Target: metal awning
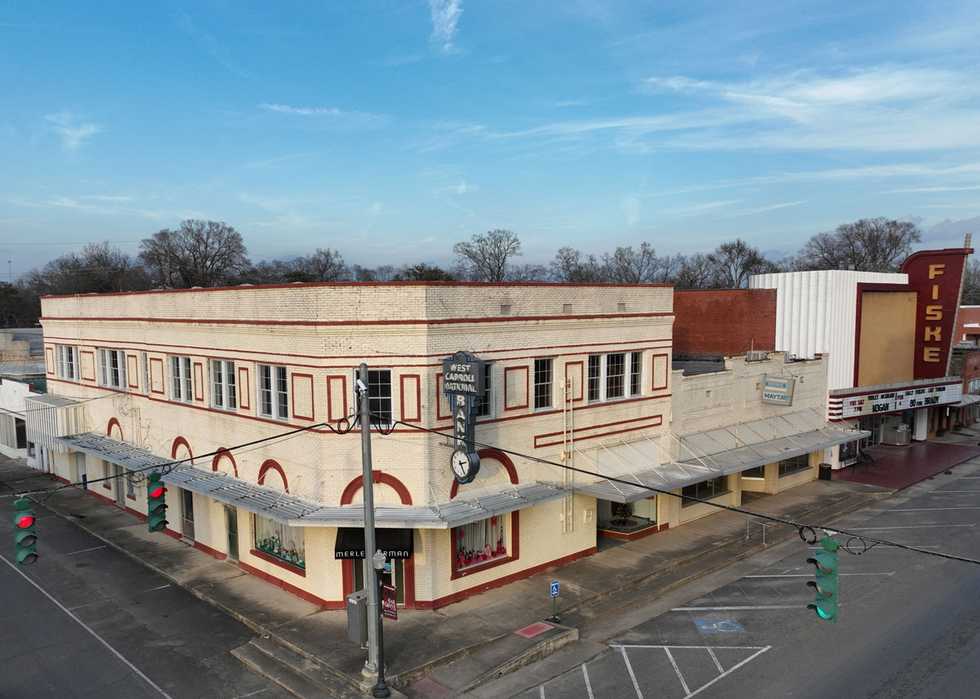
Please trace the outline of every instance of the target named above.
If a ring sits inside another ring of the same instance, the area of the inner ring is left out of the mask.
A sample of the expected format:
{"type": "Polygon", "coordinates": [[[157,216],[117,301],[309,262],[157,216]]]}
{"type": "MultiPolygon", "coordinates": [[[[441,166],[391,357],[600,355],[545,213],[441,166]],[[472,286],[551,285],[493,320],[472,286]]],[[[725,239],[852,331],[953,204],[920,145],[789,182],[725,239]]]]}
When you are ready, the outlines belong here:
{"type": "Polygon", "coordinates": [[[578,486],[578,490],[599,498],[624,503],[637,501],[652,496],[651,487],[661,490],[676,490],[698,482],[738,472],[871,436],[867,431],[841,429],[827,425],[820,412],[807,410],[678,437],[681,458],[669,463],[659,464],[656,453],[651,453],[652,439],[605,448],[590,457],[602,472],[615,477],[617,481],[606,479],[578,486]],[[619,481],[628,481],[637,485],[628,485],[619,481]]]}
{"type": "MultiPolygon", "coordinates": [[[[203,470],[189,465],[180,465],[162,477],[165,483],[209,497],[217,501],[243,509],[291,526],[363,527],[363,507],[359,505],[332,506],[248,482],[224,473],[203,470]]],[[[505,485],[502,490],[477,491],[444,503],[424,506],[376,506],[375,519],[376,527],[389,529],[408,528],[447,529],[518,510],[568,495],[560,486],[543,483],[505,485]]],[[[145,470],[174,463],[145,450],[92,432],[59,438],[61,445],[76,451],[81,451],[130,470],[145,470]]]]}
{"type": "Polygon", "coordinates": [[[953,404],[947,407],[952,407],[957,408],[970,406],[980,402],[980,395],[967,394],[962,396],[961,400],[957,403],[953,404]]]}
{"type": "Polygon", "coordinates": [[[62,445],[76,451],[81,451],[113,464],[121,466],[128,470],[141,470],[172,463],[172,461],[155,455],[148,451],[95,433],[85,433],[81,434],[56,438],[62,445]]]}

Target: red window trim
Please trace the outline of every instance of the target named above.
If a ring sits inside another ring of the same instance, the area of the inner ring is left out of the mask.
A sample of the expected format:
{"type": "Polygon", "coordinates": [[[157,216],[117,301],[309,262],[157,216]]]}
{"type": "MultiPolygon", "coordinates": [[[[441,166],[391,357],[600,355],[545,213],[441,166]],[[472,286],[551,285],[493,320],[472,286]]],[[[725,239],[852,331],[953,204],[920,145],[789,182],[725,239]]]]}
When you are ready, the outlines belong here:
{"type": "Polygon", "coordinates": [[[255,557],[275,565],[302,577],[306,577],[306,569],[287,562],[272,555],[253,548],[249,552],[255,557]]]}
{"type": "Polygon", "coordinates": [[[450,529],[451,540],[450,545],[451,567],[451,580],[457,580],[508,563],[519,560],[519,542],[520,538],[519,523],[519,511],[510,512],[511,519],[510,527],[511,533],[511,540],[508,556],[488,561],[480,565],[469,566],[462,570],[458,568],[455,552],[455,533],[458,527],[450,529]]]}

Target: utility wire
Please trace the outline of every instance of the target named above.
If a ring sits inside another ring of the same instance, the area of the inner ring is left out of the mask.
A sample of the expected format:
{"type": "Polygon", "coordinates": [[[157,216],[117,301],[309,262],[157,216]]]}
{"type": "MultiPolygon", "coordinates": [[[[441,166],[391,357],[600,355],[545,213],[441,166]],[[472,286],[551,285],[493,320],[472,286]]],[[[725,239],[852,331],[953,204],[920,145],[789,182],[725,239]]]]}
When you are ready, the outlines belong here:
{"type": "Polygon", "coordinates": [[[337,434],[346,434],[353,430],[358,421],[343,417],[335,426],[327,422],[323,422],[301,427],[296,429],[227,447],[223,447],[216,450],[184,459],[171,461],[135,469],[127,469],[124,473],[78,482],[67,483],[54,488],[41,489],[8,494],[4,497],[24,497],[32,495],[43,495],[47,497],[64,489],[126,477],[131,478],[133,474],[156,470],[168,473],[177,466],[198,459],[243,449],[274,440],[293,436],[316,428],[325,427],[337,434]]]}
{"type": "MultiPolygon", "coordinates": [[[[796,528],[801,539],[807,543],[815,543],[817,529],[850,537],[847,544],[841,547],[848,553],[859,555],[878,545],[884,545],[941,558],[979,565],[980,560],[948,553],[940,552],[888,540],[880,539],[830,526],[804,524],[784,517],[751,511],[740,507],[721,504],[693,496],[681,494],[655,487],[581,468],[508,449],[489,443],[474,440],[474,444],[482,447],[494,449],[508,455],[551,466],[599,478],[620,484],[707,505],[715,508],[790,526],[796,528]],[[856,551],[848,550],[847,545],[854,540],[864,542],[864,548],[856,551]]],[[[453,439],[457,435],[432,428],[396,420],[395,424],[453,439]]]]}

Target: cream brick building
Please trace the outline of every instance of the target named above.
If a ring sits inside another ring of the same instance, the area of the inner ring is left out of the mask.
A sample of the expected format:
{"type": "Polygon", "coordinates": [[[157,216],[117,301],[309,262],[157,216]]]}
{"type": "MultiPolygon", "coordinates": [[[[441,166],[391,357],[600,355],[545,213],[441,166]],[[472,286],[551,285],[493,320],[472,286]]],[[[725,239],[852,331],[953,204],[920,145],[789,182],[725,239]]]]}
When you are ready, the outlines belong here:
{"type": "MultiPolygon", "coordinates": [[[[457,487],[450,471],[451,440],[416,427],[452,431],[448,405],[441,389],[441,359],[465,349],[488,362],[488,386],[477,417],[476,441],[676,492],[704,492],[701,483],[740,477],[717,455],[698,454],[698,434],[719,426],[708,406],[692,407],[701,382],[725,380],[682,376],[671,371],[672,288],[659,286],[432,283],[338,283],[195,289],[43,298],[42,306],[49,395],[34,400],[27,431],[41,468],[69,481],[91,480],[177,459],[187,460],[167,476],[170,534],[326,607],[343,607],[344,595],[360,587],[361,460],[359,431],[339,435],[328,426],[343,426],[354,410],[353,371],[363,361],[371,368],[372,411],[391,418],[391,433],[373,432],[373,464],[380,543],[400,555],[391,572],[400,603],[433,608],[596,551],[598,531],[628,536],[650,533],[702,515],[703,505],[683,509],[673,497],[649,498],[649,491],[483,448],[476,481],[457,487]],[[683,427],[672,413],[672,389],[680,382],[686,396],[683,427]],[[302,427],[303,432],[239,448],[302,427]]],[[[91,491],[141,516],[146,510],[141,483],[121,477],[91,485],[91,491]]],[[[826,368],[816,361],[805,380],[826,383],[826,368]]],[[[738,503],[742,486],[709,496],[738,503]]],[[[805,454],[819,454],[823,447],[810,440],[805,454]]],[[[809,431],[811,426],[797,421],[788,430],[809,431]]],[[[816,476],[813,467],[793,482],[816,476]]]]}

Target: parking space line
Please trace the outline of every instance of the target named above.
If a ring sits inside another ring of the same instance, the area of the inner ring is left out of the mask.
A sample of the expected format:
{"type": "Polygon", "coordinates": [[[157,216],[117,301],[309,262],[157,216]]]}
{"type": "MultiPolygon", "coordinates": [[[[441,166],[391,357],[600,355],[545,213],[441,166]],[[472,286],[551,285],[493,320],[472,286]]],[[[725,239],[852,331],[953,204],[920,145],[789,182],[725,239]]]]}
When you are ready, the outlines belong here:
{"type": "Polygon", "coordinates": [[[544,685],[540,685],[539,688],[539,693],[540,699],[545,699],[545,694],[544,685]]]}
{"type": "Polygon", "coordinates": [[[977,526],[976,522],[965,524],[961,523],[953,524],[927,523],[922,524],[912,525],[881,526],[850,528],[850,531],[877,531],[907,529],[932,528],[972,528],[977,526]]]}
{"type": "Polygon", "coordinates": [[[980,506],[954,506],[950,507],[934,507],[912,508],[901,508],[887,509],[869,510],[869,512],[880,513],[903,512],[916,512],[939,511],[972,510],[980,509],[980,506]]]}
{"type": "Polygon", "coordinates": [[[664,650],[681,684],[686,696],[690,696],[691,692],[673,656],[670,651],[670,649],[665,647],[664,650]]]}
{"type": "Polygon", "coordinates": [[[587,667],[584,662],[581,667],[589,699],[594,699],[594,696],[587,667]]]}
{"type": "MultiPolygon", "coordinates": [[[[773,578],[796,578],[805,577],[810,578],[814,576],[811,572],[807,574],[769,574],[747,575],[742,577],[746,579],[773,578]]],[[[893,576],[895,571],[889,572],[876,572],[854,573],[838,573],[838,576],[893,576]]]]}
{"type": "MultiPolygon", "coordinates": [[[[86,607],[105,603],[121,599],[120,597],[107,597],[109,598],[100,599],[85,603],[69,608],[72,611],[86,607]]],[[[162,590],[171,587],[170,583],[134,593],[134,595],[140,595],[151,592],[162,590]]]]}
{"type": "Polygon", "coordinates": [[[79,554],[98,550],[107,548],[105,544],[100,546],[97,546],[79,550],[64,554],[66,556],[71,556],[79,554]]]}
{"type": "Polygon", "coordinates": [[[937,490],[934,490],[927,494],[933,495],[934,494],[980,494],[980,490],[950,490],[941,489],[937,490]]]}
{"type": "Polygon", "coordinates": [[[685,697],[685,699],[689,699],[706,689],[757,657],[771,649],[771,646],[767,646],[741,661],[728,670],[723,672],[716,678],[710,681],[685,697]]]}
{"type": "Polygon", "coordinates": [[[625,646],[620,646],[620,650],[628,671],[631,680],[638,699],[644,699],[628,657],[625,646]]]}
{"type": "Polygon", "coordinates": [[[749,606],[693,606],[672,608],[670,611],[674,612],[689,611],[743,611],[766,610],[776,610],[799,609],[803,607],[802,603],[797,605],[771,605],[749,606]]]}
{"type": "Polygon", "coordinates": [[[723,673],[724,669],[711,647],[707,647],[706,649],[709,655],[710,656],[719,672],[719,673],[723,673]]]}
{"type": "Polygon", "coordinates": [[[0,554],[0,560],[46,597],[50,601],[98,641],[119,660],[128,667],[154,690],[167,699],[172,699],[165,691],[97,633],[36,582],[5,557],[0,554]]]}

